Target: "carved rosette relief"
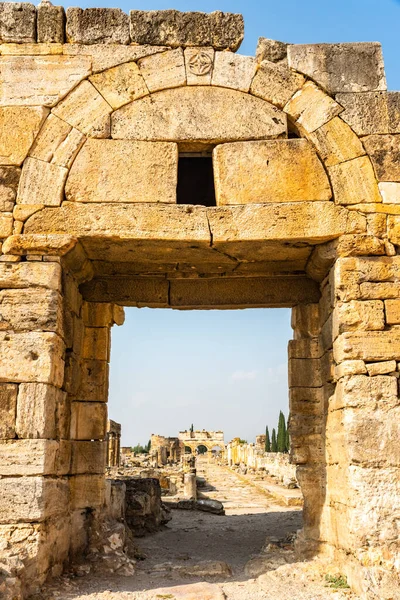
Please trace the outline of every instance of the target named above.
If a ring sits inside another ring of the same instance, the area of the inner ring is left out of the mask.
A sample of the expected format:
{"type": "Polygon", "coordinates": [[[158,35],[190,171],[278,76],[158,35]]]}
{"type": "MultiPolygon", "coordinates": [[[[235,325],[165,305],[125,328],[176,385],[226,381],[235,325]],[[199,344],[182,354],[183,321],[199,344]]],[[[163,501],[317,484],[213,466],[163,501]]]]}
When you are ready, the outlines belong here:
{"type": "Polygon", "coordinates": [[[202,76],[207,74],[211,71],[213,63],[212,57],[208,53],[204,51],[198,51],[190,58],[189,63],[189,69],[191,73],[198,76],[202,76]]]}

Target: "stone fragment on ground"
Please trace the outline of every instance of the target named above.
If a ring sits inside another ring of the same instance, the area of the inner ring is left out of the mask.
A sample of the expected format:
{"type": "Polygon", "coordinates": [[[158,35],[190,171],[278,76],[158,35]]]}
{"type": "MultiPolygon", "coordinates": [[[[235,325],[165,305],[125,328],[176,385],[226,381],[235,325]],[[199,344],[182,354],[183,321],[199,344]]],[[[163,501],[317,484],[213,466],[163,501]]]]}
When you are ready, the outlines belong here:
{"type": "Polygon", "coordinates": [[[148,600],[157,600],[163,598],[173,600],[225,600],[226,596],[218,586],[213,584],[200,582],[200,583],[164,588],[160,588],[152,591],[150,597],[149,595],[148,600]]]}
{"type": "Polygon", "coordinates": [[[167,562],[156,565],[151,569],[152,573],[169,573],[174,576],[183,577],[212,577],[227,578],[232,576],[232,571],[230,567],[226,562],[220,561],[201,561],[195,564],[176,565],[172,562],[167,562]]]}

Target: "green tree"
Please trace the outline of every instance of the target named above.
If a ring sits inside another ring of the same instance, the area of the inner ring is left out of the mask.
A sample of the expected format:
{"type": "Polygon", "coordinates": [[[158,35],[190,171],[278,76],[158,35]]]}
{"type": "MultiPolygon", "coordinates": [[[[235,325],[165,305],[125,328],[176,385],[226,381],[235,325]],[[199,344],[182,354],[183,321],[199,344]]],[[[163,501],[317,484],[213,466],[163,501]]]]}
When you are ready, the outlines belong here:
{"type": "Polygon", "coordinates": [[[275,428],[272,429],[271,444],[271,451],[273,452],[277,452],[278,450],[277,445],[277,441],[275,428]]]}
{"type": "Polygon", "coordinates": [[[289,429],[287,425],[286,432],[286,449],[288,453],[290,450],[290,444],[289,429]]]}
{"type": "Polygon", "coordinates": [[[282,411],[280,411],[278,424],[277,445],[278,452],[282,452],[283,453],[287,451],[286,444],[286,422],[285,417],[282,411]]]}
{"type": "Polygon", "coordinates": [[[192,432],[193,434],[194,430],[194,425],[192,424],[190,428],[190,432],[192,432]]]}
{"type": "Polygon", "coordinates": [[[151,448],[151,440],[149,440],[146,448],[147,453],[149,453],[151,448]]]}
{"type": "Polygon", "coordinates": [[[271,445],[269,432],[268,425],[266,428],[265,451],[266,452],[271,452],[271,445]]]}

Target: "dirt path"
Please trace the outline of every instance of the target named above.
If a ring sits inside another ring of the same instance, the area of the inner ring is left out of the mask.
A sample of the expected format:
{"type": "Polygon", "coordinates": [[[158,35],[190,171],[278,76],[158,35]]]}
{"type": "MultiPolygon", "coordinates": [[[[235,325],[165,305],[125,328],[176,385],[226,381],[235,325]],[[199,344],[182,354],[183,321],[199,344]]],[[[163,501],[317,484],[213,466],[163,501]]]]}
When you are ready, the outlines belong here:
{"type": "Polygon", "coordinates": [[[164,530],[139,540],[138,545],[147,558],[137,563],[136,575],[130,577],[89,575],[71,580],[66,578],[41,597],[68,600],[156,600],[160,599],[181,600],[296,600],[324,600],[354,597],[345,590],[335,591],[325,587],[324,573],[317,563],[296,563],[291,546],[287,541],[301,526],[301,513],[300,509],[281,507],[228,469],[206,462],[200,463],[198,473],[207,479],[208,486],[204,491],[208,496],[224,502],[226,516],[221,516],[195,511],[174,510],[172,520],[164,530]]]}

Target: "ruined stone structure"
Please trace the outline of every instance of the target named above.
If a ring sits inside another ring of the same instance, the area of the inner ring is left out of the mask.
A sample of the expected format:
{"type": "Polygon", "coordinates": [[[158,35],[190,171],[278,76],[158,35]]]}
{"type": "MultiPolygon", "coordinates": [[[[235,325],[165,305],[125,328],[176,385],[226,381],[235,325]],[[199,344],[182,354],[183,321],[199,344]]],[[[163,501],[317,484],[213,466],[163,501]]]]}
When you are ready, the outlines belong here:
{"type": "Polygon", "coordinates": [[[106,453],[107,391],[110,327],[123,322],[123,306],[193,308],[293,307],[294,340],[289,344],[289,368],[292,454],[305,500],[304,529],[298,545],[312,554],[324,552],[334,557],[362,597],[393,597],[398,585],[400,481],[398,364],[400,359],[400,93],[387,92],[380,45],[376,43],[297,45],[261,40],[256,58],[234,54],[243,36],[243,21],[239,15],[123,12],[116,9],[68,9],[65,22],[63,9],[44,2],[40,5],[0,3],[0,236],[1,340],[0,344],[1,470],[0,488],[1,588],[27,595],[49,575],[59,574],[67,561],[84,548],[86,528],[104,502],[106,453]]]}
{"type": "Polygon", "coordinates": [[[291,464],[289,454],[274,452],[265,453],[265,434],[257,437],[257,439],[264,438],[264,445],[241,443],[239,438],[235,438],[226,445],[226,461],[229,467],[242,465],[256,471],[261,470],[265,470],[272,475],[281,481],[293,479],[296,480],[296,469],[294,464],[291,464]]]}
{"type": "Polygon", "coordinates": [[[151,437],[151,455],[156,458],[158,466],[162,466],[167,464],[180,462],[181,455],[184,450],[178,438],[174,437],[168,437],[152,434],[151,437]]]}
{"type": "Polygon", "coordinates": [[[108,467],[116,467],[120,466],[121,462],[121,448],[120,444],[121,436],[121,425],[112,420],[107,420],[107,431],[106,435],[107,443],[107,457],[106,461],[108,467]]]}
{"type": "Polygon", "coordinates": [[[224,435],[222,431],[217,431],[195,430],[196,431],[187,430],[185,431],[179,432],[179,439],[181,443],[185,448],[189,448],[193,453],[197,452],[200,446],[204,446],[209,451],[216,447],[224,449],[225,445],[224,440],[224,435]]]}

